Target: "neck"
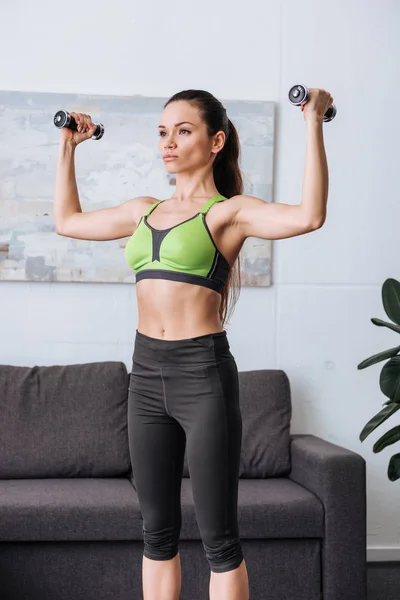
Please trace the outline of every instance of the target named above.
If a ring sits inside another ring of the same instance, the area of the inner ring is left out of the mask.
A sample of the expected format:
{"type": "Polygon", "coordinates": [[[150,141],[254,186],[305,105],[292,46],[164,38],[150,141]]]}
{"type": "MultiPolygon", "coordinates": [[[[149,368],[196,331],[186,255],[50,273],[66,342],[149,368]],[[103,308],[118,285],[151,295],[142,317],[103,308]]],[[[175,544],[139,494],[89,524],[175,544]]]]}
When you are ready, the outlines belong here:
{"type": "Polygon", "coordinates": [[[175,191],[171,199],[178,203],[189,202],[195,202],[200,200],[209,199],[219,194],[219,192],[216,188],[214,180],[213,173],[209,171],[207,175],[197,169],[195,173],[188,173],[188,172],[176,174],[176,186],[175,191]]]}

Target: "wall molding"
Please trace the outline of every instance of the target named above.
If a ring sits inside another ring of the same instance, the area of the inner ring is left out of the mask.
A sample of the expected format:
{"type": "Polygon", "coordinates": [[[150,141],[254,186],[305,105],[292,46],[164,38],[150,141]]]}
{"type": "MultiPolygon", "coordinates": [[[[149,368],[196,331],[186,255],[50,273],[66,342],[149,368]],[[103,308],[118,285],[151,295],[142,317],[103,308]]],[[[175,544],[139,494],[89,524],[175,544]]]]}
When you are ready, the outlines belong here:
{"type": "Polygon", "coordinates": [[[377,546],[373,547],[367,547],[367,562],[389,562],[391,561],[396,562],[400,562],[400,547],[381,546],[377,546]]]}

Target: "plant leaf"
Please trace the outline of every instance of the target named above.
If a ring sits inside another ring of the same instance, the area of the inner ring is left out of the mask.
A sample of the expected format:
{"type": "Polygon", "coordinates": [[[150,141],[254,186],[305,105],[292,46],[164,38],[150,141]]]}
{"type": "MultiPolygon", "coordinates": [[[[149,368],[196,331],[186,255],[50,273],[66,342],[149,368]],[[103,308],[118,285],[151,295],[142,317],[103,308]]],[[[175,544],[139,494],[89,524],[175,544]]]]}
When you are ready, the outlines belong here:
{"type": "Polygon", "coordinates": [[[396,356],[400,350],[400,346],[395,347],[374,355],[366,359],[360,363],[357,367],[359,369],[363,369],[377,363],[387,359],[396,356]]]}
{"type": "Polygon", "coordinates": [[[387,315],[392,321],[398,325],[400,325],[400,282],[392,278],[388,278],[384,283],[382,287],[382,300],[385,311],[387,315]]]}
{"type": "Polygon", "coordinates": [[[381,372],[379,381],[381,390],[384,395],[391,399],[395,402],[400,402],[400,356],[396,356],[388,361],[383,367],[381,372]]]}
{"type": "Polygon", "coordinates": [[[371,318],[372,323],[378,326],[384,326],[389,328],[398,333],[400,333],[400,326],[394,325],[396,324],[389,323],[377,318],[371,318]]]}
{"type": "Polygon", "coordinates": [[[389,480],[394,481],[400,478],[400,453],[397,454],[393,455],[390,460],[388,468],[388,476],[389,480]]]}
{"type": "Polygon", "coordinates": [[[381,451],[388,446],[400,441],[400,425],[397,425],[384,434],[381,438],[376,441],[373,447],[373,453],[377,453],[381,451]]]}
{"type": "Polygon", "coordinates": [[[400,404],[393,402],[380,410],[364,427],[360,434],[359,438],[361,442],[365,440],[366,437],[400,408],[400,404]]]}

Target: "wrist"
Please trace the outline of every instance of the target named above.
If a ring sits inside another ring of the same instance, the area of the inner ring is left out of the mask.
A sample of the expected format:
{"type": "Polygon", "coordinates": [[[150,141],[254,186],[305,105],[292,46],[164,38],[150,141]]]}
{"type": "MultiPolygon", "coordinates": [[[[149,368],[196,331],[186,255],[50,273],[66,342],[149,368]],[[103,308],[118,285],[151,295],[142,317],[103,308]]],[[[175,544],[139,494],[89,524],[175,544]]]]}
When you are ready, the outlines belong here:
{"type": "Polygon", "coordinates": [[[64,153],[74,153],[75,150],[77,146],[76,142],[72,140],[65,140],[61,139],[60,142],[59,147],[61,152],[64,153]]]}
{"type": "Polygon", "coordinates": [[[319,126],[323,124],[323,117],[313,116],[315,115],[311,116],[308,116],[306,120],[306,124],[312,126],[319,126]]]}

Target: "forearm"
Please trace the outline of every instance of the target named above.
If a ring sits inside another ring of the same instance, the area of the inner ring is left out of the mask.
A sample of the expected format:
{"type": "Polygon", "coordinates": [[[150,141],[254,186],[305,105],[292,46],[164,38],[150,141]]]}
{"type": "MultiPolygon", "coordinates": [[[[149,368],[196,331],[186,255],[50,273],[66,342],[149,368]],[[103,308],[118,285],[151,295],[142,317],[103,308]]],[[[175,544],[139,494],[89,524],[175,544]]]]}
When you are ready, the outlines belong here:
{"type": "Polygon", "coordinates": [[[54,220],[57,231],[61,231],[66,219],[73,214],[77,212],[82,212],[80,204],[76,180],[74,160],[76,146],[68,142],[60,142],[57,163],[54,196],[54,220]]]}
{"type": "Polygon", "coordinates": [[[305,167],[302,191],[302,199],[301,204],[308,222],[317,224],[321,224],[325,221],[328,196],[329,180],[328,168],[323,136],[323,121],[312,120],[306,121],[306,152],[305,167]]]}

